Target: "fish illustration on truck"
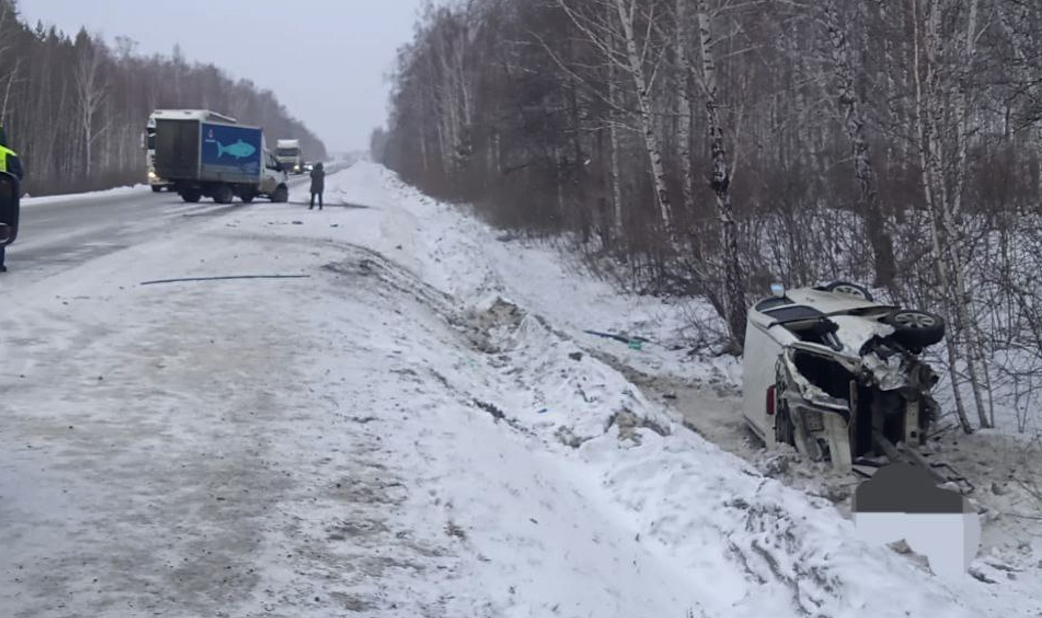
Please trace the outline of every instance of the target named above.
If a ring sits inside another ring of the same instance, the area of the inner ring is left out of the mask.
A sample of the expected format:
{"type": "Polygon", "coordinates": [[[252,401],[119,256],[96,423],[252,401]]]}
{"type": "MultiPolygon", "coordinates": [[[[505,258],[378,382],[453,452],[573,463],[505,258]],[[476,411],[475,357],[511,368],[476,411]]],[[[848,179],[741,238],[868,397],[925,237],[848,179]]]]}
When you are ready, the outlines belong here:
{"type": "Polygon", "coordinates": [[[229,146],[225,146],[219,141],[216,142],[218,153],[218,158],[222,157],[226,153],[237,159],[249,158],[256,152],[256,148],[250,144],[246,143],[240,138],[237,142],[229,146]]]}

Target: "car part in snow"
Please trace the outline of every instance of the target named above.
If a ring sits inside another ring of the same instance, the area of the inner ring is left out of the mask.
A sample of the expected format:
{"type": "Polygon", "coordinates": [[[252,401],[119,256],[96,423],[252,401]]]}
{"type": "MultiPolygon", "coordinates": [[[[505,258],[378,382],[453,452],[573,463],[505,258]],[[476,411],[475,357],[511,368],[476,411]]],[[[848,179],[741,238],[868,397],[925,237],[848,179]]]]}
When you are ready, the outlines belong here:
{"type": "Polygon", "coordinates": [[[291,279],[310,278],[310,275],[244,275],[240,276],[222,276],[206,277],[184,278],[149,281],[143,282],[139,285],[149,285],[170,283],[230,280],[263,279],[291,279]]]}
{"type": "Polygon", "coordinates": [[[823,287],[823,290],[831,292],[849,295],[873,303],[874,299],[870,291],[866,288],[857,284],[845,281],[834,281],[823,287]]]}
{"type": "Polygon", "coordinates": [[[626,344],[633,349],[637,350],[641,349],[643,343],[655,343],[648,339],[641,337],[631,337],[624,335],[610,333],[591,330],[584,330],[585,333],[621,342],[626,344]]]}

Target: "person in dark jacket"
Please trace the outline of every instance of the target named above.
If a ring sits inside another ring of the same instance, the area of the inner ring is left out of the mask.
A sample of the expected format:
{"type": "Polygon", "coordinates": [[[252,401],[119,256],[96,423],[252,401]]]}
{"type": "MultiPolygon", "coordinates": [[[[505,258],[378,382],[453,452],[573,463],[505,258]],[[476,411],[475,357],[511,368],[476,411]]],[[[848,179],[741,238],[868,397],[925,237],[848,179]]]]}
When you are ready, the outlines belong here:
{"type": "MultiPolygon", "coordinates": [[[[0,126],[0,172],[5,172],[11,175],[17,180],[13,188],[16,195],[20,192],[19,184],[23,178],[24,174],[20,159],[15,151],[8,147],[6,132],[2,126],[0,126]]],[[[6,272],[7,268],[5,264],[6,250],[6,245],[0,245],[0,272],[6,272]]],[[[7,218],[17,218],[17,213],[0,213],[0,222],[14,224],[7,218]]]]}
{"type": "Polygon", "coordinates": [[[317,162],[310,173],[311,183],[310,190],[311,196],[309,210],[314,209],[316,195],[317,195],[319,204],[319,210],[323,210],[323,203],[324,181],[325,174],[322,162],[317,162]]]}

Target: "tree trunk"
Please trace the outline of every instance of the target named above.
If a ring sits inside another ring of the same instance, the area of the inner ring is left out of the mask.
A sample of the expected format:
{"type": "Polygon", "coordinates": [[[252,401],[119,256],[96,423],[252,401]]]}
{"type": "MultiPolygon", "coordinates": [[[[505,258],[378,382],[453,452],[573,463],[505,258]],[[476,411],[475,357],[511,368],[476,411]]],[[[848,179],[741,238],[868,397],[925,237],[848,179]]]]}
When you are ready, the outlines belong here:
{"type": "Polygon", "coordinates": [[[855,84],[855,75],[848,38],[837,13],[835,0],[826,0],[824,4],[824,18],[832,48],[837,100],[843,117],[843,126],[851,145],[859,191],[859,211],[866,221],[870,243],[873,251],[877,286],[892,287],[896,276],[896,268],[892,240],[886,228],[886,220],[878,199],[875,178],[875,172],[871,161],[868,142],[865,133],[865,121],[861,111],[855,84]]]}
{"type": "Polygon", "coordinates": [[[945,209],[945,224],[948,228],[949,243],[948,247],[954,267],[956,294],[955,305],[964,328],[967,341],[967,358],[972,390],[981,428],[991,427],[983,399],[983,392],[987,385],[983,380],[985,374],[982,344],[971,291],[965,282],[965,273],[969,260],[967,254],[967,239],[962,220],[962,200],[967,169],[968,138],[970,130],[967,101],[975,54],[975,41],[977,34],[977,16],[978,0],[959,0],[969,2],[964,45],[959,55],[961,67],[953,73],[957,76],[957,95],[953,98],[956,144],[956,156],[951,207],[945,209]]]}
{"type": "Polygon", "coordinates": [[[655,131],[655,124],[651,106],[650,94],[644,70],[642,57],[638,52],[634,29],[634,13],[636,9],[635,0],[629,0],[630,5],[627,11],[626,0],[614,0],[615,5],[622,27],[626,48],[626,58],[635,85],[639,109],[639,116],[646,150],[650,165],[661,222],[674,255],[678,255],[680,252],[666,180],[660,144],[655,131]]]}
{"type": "MultiPolygon", "coordinates": [[[[618,131],[617,89],[617,70],[616,63],[609,58],[608,67],[608,122],[610,149],[610,173],[612,209],[613,234],[616,240],[621,239],[624,233],[624,222],[621,189],[619,152],[620,147],[618,131]]],[[[612,5],[605,3],[606,20],[609,24],[612,20],[611,15],[612,5]]],[[[615,40],[612,36],[607,45],[610,53],[615,54],[615,40]]]]}
{"type": "Polygon", "coordinates": [[[699,39],[702,62],[702,76],[705,90],[707,119],[712,160],[711,186],[714,192],[721,224],[724,267],[724,288],[721,295],[725,317],[730,329],[732,338],[739,349],[744,343],[744,336],[746,305],[744,275],[738,243],[737,225],[734,217],[730,186],[730,177],[721,123],[719,116],[715,60],[713,56],[710,17],[707,0],[698,0],[699,39]]]}
{"type": "Polygon", "coordinates": [[[675,87],[677,95],[676,104],[676,111],[678,115],[677,131],[678,153],[678,163],[681,167],[683,211],[690,218],[695,211],[694,182],[691,152],[692,102],[690,87],[690,65],[686,45],[687,5],[690,0],[675,0],[675,14],[676,22],[675,45],[677,83],[675,87]]]}
{"type": "MultiPolygon", "coordinates": [[[[943,207],[943,177],[939,177],[940,166],[937,152],[936,125],[936,86],[937,78],[936,49],[939,20],[928,19],[925,35],[926,61],[924,67],[920,49],[919,16],[919,0],[910,0],[912,9],[913,37],[913,69],[915,84],[916,114],[920,162],[922,169],[922,187],[929,214],[933,259],[938,286],[944,286],[950,280],[946,254],[943,248],[946,242],[939,212],[943,207]],[[922,73],[924,69],[926,74],[925,86],[922,73]]],[[[957,416],[964,433],[973,433],[973,428],[969,421],[962,393],[958,365],[961,360],[957,340],[959,328],[957,323],[945,340],[950,376],[957,416]]],[[[929,8],[932,16],[936,8],[935,4],[929,8]]],[[[941,299],[946,300],[951,297],[946,292],[941,299]]],[[[951,302],[946,302],[951,316],[951,302]]],[[[936,4],[938,0],[926,0],[936,4]]]]}

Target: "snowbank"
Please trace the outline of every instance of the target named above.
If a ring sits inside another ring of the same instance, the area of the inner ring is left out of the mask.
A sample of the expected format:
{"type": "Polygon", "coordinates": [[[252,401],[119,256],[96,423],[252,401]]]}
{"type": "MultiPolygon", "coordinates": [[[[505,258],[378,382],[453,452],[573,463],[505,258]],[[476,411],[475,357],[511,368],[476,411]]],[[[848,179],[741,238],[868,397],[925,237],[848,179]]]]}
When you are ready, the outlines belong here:
{"type": "MultiPolygon", "coordinates": [[[[685,578],[689,607],[708,616],[809,615],[835,616],[1002,615],[1025,603],[1032,586],[1006,591],[1008,598],[995,598],[988,586],[968,576],[959,589],[936,579],[921,566],[884,549],[864,546],[830,502],[814,499],[763,476],[746,463],[680,427],[676,417],[646,398],[622,375],[596,358],[602,354],[619,354],[618,344],[584,336],[590,326],[633,332],[636,325],[649,328],[652,338],[670,339],[692,311],[656,300],[622,295],[592,277],[576,276],[556,250],[497,239],[497,233],[455,209],[421,196],[378,165],[360,163],[328,180],[336,203],[353,207],[347,216],[332,207],[316,221],[337,221],[319,237],[362,245],[404,266],[409,274],[445,295],[446,320],[467,332],[475,351],[451,365],[457,370],[442,379],[511,431],[538,443],[527,448],[555,458],[565,486],[576,485],[588,501],[633,535],[633,543],[685,578]],[[903,589],[899,604],[887,591],[903,589]]],[[[651,346],[637,358],[626,363],[649,372],[692,375],[699,383],[734,383],[739,368],[730,363],[711,362],[651,346]]],[[[307,237],[315,232],[314,219],[287,232],[307,237]]]]}
{"type": "Polygon", "coordinates": [[[143,193],[150,190],[149,185],[143,184],[139,184],[134,186],[120,187],[99,191],[76,194],[55,195],[39,197],[26,196],[21,199],[21,206],[28,207],[43,205],[59,202],[86,201],[109,197],[122,197],[138,193],[143,193]]]}

